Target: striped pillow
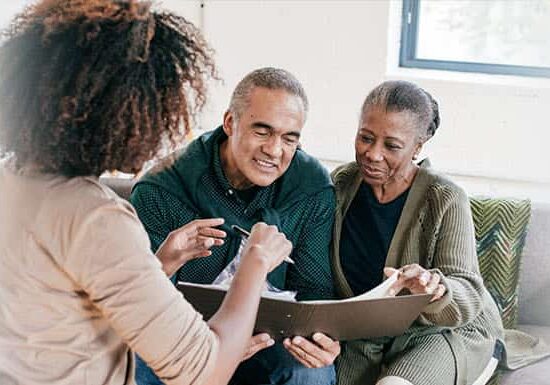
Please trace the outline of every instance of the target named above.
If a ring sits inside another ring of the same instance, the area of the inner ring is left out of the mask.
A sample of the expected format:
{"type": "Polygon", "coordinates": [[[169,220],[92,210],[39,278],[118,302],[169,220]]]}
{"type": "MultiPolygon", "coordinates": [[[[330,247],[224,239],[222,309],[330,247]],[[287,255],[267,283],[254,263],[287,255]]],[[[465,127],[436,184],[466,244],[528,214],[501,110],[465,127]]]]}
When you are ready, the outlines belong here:
{"type": "Polygon", "coordinates": [[[477,197],[470,200],[475,228],[478,258],[482,277],[486,286],[496,302],[502,317],[504,328],[516,328],[518,319],[518,293],[521,256],[525,241],[531,206],[529,200],[493,198],[481,198],[477,197]]]}

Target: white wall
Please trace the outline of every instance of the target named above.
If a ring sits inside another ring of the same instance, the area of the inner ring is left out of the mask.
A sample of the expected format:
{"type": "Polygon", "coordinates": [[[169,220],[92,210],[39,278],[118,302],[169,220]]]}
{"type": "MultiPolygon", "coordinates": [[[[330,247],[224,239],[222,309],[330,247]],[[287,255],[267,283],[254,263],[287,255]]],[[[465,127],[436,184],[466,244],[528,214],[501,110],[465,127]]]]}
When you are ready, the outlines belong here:
{"type": "Polygon", "coordinates": [[[374,1],[365,2],[349,1],[207,1],[205,7],[205,31],[208,38],[217,51],[219,63],[228,87],[218,92],[213,110],[218,109],[217,118],[226,106],[231,90],[239,79],[252,69],[263,66],[274,66],[286,68],[292,72],[302,81],[310,99],[310,114],[303,133],[303,144],[309,152],[324,159],[337,160],[349,160],[353,158],[353,140],[360,105],[366,93],[380,81],[385,71],[386,62],[375,58],[386,58],[386,37],[388,10],[387,3],[374,1]],[[380,39],[364,38],[369,36],[380,36],[380,39]]]}
{"type": "Polygon", "coordinates": [[[214,89],[212,102],[203,119],[203,126],[211,127],[219,123],[233,87],[242,76],[252,69],[266,65],[283,67],[294,73],[303,83],[310,98],[311,110],[304,132],[304,145],[307,151],[324,160],[330,166],[353,159],[353,140],[360,104],[370,89],[385,79],[401,78],[416,82],[431,92],[440,102],[443,123],[437,134],[424,150],[423,155],[430,156],[434,165],[450,174],[472,194],[527,197],[540,201],[550,201],[550,125],[547,120],[550,103],[550,80],[519,78],[502,76],[399,69],[397,63],[399,44],[401,2],[380,0],[358,1],[252,1],[206,0],[203,9],[204,27],[207,38],[217,51],[217,60],[225,80],[225,86],[214,89]]]}
{"type": "MultiPolygon", "coordinates": [[[[399,69],[397,63],[399,40],[401,0],[372,0],[356,1],[320,0],[274,0],[268,1],[238,0],[163,0],[161,4],[184,15],[202,27],[208,40],[217,52],[217,61],[225,82],[212,87],[210,101],[201,118],[202,128],[211,128],[220,123],[232,89],[247,72],[261,66],[278,66],[290,70],[303,82],[310,99],[311,109],[304,133],[303,144],[307,151],[323,160],[329,166],[353,159],[353,141],[360,105],[369,90],[385,79],[400,78],[415,81],[431,92],[441,103],[442,125],[434,138],[424,149],[423,154],[430,157],[434,166],[451,174],[473,194],[529,197],[539,201],[550,201],[550,125],[547,120],[550,109],[550,80],[399,69]]],[[[0,4],[0,14],[5,15],[4,10],[24,0],[0,4]]]]}

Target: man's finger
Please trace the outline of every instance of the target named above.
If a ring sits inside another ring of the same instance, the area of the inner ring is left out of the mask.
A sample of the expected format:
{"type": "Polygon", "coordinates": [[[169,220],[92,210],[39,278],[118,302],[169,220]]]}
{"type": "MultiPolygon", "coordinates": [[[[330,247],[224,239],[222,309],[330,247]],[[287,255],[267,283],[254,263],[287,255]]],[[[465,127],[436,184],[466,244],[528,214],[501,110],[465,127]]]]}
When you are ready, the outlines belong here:
{"type": "Polygon", "coordinates": [[[327,336],[322,333],[315,333],[312,337],[313,341],[319,345],[322,349],[336,356],[340,354],[340,345],[338,341],[333,340],[327,336]]]}
{"type": "Polygon", "coordinates": [[[326,350],[318,345],[302,337],[294,337],[291,342],[298,352],[302,351],[306,353],[306,357],[304,359],[308,361],[312,366],[316,367],[320,367],[332,364],[336,356],[332,351],[326,350]]]}
{"type": "Polygon", "coordinates": [[[311,358],[305,351],[298,346],[293,343],[288,339],[286,339],[283,343],[285,347],[294,357],[297,360],[303,365],[306,367],[311,368],[318,367],[313,365],[315,364],[311,362],[310,363],[311,358]]]}

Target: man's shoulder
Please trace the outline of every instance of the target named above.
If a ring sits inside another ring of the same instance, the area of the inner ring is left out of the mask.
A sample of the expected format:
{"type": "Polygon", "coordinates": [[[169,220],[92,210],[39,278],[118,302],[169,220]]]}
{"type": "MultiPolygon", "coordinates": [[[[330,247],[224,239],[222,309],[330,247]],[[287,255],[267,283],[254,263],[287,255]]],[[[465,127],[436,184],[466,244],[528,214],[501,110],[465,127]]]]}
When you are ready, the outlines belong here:
{"type": "Polygon", "coordinates": [[[310,180],[324,185],[325,183],[331,184],[329,172],[326,167],[322,165],[320,161],[299,148],[296,152],[290,167],[285,174],[299,177],[299,180],[310,180]]]}
{"type": "Polygon", "coordinates": [[[301,150],[298,149],[289,168],[281,178],[275,182],[276,186],[276,190],[275,206],[287,206],[300,201],[311,200],[313,205],[315,201],[312,197],[326,194],[333,195],[333,186],[328,171],[317,159],[301,150]]]}
{"type": "Polygon", "coordinates": [[[145,181],[169,174],[175,169],[184,167],[189,167],[193,169],[200,165],[198,162],[206,162],[208,155],[205,150],[205,143],[215,131],[209,131],[196,138],[181,148],[173,152],[156,162],[155,166],[150,169],[142,178],[140,181],[145,181]]]}
{"type": "Polygon", "coordinates": [[[210,159],[211,155],[208,151],[208,142],[217,129],[203,134],[180,149],[159,160],[156,165],[149,170],[136,184],[133,190],[133,195],[136,191],[149,190],[164,191],[170,194],[180,196],[184,184],[195,184],[211,165],[210,159]]]}

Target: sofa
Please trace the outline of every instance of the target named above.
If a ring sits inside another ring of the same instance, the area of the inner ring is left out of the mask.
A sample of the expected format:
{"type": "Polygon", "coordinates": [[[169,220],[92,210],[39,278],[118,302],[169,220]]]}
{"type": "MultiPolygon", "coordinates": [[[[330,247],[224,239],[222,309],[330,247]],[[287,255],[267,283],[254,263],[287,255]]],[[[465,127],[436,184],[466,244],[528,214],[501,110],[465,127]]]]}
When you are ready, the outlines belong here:
{"type": "MultiPolygon", "coordinates": [[[[550,342],[550,277],[550,264],[546,258],[550,258],[550,204],[540,203],[532,203],[526,200],[485,198],[471,198],[474,219],[482,274],[493,295],[500,296],[494,292],[492,282],[494,278],[483,274],[491,269],[483,264],[493,265],[500,262],[494,256],[494,252],[484,252],[484,231],[483,227],[485,217],[489,216],[498,229],[505,227],[501,222],[511,224],[520,223],[514,236],[518,239],[512,242],[508,239],[502,239],[502,235],[492,230],[488,231],[492,237],[503,243],[495,248],[510,261],[512,266],[507,266],[507,271],[498,270],[497,279],[504,280],[507,285],[505,289],[509,291],[507,299],[498,298],[497,302],[502,309],[505,325],[513,327],[550,342]],[[496,209],[500,214],[503,208],[512,210],[507,213],[510,218],[492,215],[496,209]],[[513,248],[516,255],[510,255],[508,248],[513,248]],[[486,208],[491,207],[493,213],[486,208]],[[493,204],[499,207],[487,206],[493,204]]],[[[485,372],[474,385],[550,385],[550,358],[546,358],[528,366],[514,371],[509,371],[499,368],[495,370],[496,361],[488,365],[485,372]]],[[[130,179],[112,178],[100,178],[107,185],[125,199],[129,197],[134,181],[130,179]]],[[[488,239],[489,244],[495,241],[488,239]]]]}
{"type": "MultiPolygon", "coordinates": [[[[518,329],[526,332],[534,336],[542,338],[550,344],[550,204],[533,202],[531,206],[531,214],[521,261],[521,267],[519,277],[519,296],[518,329]]],[[[533,364],[518,370],[503,372],[500,385],[550,385],[550,358],[546,358],[533,364]]]]}

